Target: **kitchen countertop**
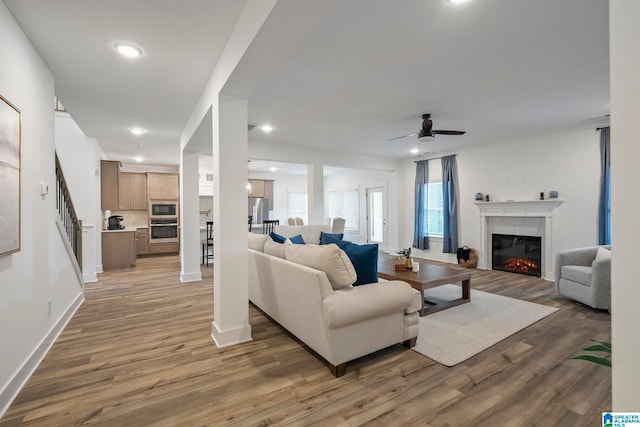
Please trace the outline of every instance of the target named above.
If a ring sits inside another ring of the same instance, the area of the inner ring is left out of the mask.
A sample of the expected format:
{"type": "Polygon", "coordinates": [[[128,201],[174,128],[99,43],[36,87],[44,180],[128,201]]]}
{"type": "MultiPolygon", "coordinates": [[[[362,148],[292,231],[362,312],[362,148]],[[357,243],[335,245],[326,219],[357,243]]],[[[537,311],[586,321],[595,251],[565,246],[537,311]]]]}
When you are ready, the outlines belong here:
{"type": "Polygon", "coordinates": [[[113,230],[103,229],[102,232],[134,232],[138,229],[146,229],[149,227],[145,226],[128,226],[123,229],[117,230],[113,230]]]}

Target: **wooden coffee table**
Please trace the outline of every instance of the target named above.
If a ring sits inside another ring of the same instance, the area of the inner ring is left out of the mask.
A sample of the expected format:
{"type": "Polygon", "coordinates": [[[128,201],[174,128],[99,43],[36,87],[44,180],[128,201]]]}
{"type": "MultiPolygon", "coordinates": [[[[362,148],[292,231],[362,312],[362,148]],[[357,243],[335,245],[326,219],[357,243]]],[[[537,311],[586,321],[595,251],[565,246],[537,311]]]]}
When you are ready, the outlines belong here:
{"type": "Polygon", "coordinates": [[[392,257],[385,257],[381,255],[378,264],[378,273],[379,277],[389,280],[400,280],[408,283],[422,294],[422,304],[420,312],[421,317],[427,315],[471,301],[470,300],[471,276],[469,272],[441,266],[430,264],[424,261],[413,259],[421,264],[418,272],[414,272],[410,269],[398,271],[395,271],[394,261],[392,257]],[[429,297],[428,301],[424,296],[424,290],[446,284],[458,283],[456,282],[462,282],[462,293],[461,298],[449,301],[429,297]]]}

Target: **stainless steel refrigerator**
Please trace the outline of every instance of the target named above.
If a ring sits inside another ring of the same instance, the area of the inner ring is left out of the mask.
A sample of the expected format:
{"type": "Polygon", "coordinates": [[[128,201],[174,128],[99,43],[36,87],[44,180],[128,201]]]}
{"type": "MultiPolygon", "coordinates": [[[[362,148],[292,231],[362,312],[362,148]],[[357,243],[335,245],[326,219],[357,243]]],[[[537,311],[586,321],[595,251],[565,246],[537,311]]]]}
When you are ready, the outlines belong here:
{"type": "Polygon", "coordinates": [[[248,215],[252,216],[252,224],[262,224],[263,220],[269,219],[268,209],[269,207],[269,200],[264,198],[248,198],[248,215]]]}

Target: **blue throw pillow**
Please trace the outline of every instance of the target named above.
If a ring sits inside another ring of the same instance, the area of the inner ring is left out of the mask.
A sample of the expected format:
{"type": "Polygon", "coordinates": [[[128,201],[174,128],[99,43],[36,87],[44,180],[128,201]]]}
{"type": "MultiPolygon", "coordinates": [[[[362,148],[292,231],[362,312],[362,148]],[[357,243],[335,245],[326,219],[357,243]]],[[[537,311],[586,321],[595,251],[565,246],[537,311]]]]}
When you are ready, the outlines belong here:
{"type": "Polygon", "coordinates": [[[352,285],[356,286],[365,284],[378,283],[378,244],[358,244],[331,237],[326,233],[325,244],[334,243],[344,251],[351,261],[357,274],[357,281],[352,285]]]}
{"type": "Polygon", "coordinates": [[[285,242],[286,239],[287,238],[274,232],[271,232],[269,235],[274,242],[281,243],[281,244],[285,242]]]}
{"type": "Polygon", "coordinates": [[[342,241],[344,234],[342,233],[333,233],[335,234],[321,232],[320,237],[320,244],[323,245],[331,243],[335,242],[334,241],[334,240],[338,240],[342,241]]]}
{"type": "Polygon", "coordinates": [[[295,235],[297,236],[290,237],[289,240],[294,244],[305,244],[305,242],[302,236],[300,235],[295,235]]]}

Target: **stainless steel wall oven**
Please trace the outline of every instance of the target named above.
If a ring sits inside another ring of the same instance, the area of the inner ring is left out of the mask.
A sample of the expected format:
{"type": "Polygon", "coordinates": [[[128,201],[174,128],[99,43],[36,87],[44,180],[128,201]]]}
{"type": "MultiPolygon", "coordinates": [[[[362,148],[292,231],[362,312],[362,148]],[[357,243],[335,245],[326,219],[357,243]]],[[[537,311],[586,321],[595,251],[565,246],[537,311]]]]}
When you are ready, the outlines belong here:
{"type": "Polygon", "coordinates": [[[151,218],[150,221],[150,243],[176,243],[179,241],[178,232],[178,218],[155,219],[151,218]]]}

